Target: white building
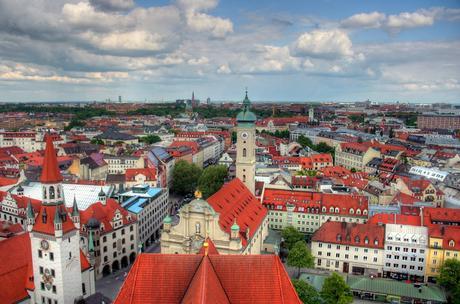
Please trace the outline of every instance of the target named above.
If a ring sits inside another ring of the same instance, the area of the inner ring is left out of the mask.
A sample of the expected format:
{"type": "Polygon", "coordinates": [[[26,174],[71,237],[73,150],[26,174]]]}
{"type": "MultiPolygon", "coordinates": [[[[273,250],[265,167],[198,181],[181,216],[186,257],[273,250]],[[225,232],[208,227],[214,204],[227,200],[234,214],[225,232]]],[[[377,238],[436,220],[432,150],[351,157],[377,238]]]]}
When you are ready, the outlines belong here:
{"type": "Polygon", "coordinates": [[[384,270],[384,277],[388,277],[403,280],[419,281],[423,282],[424,278],[428,243],[428,231],[427,227],[402,224],[386,224],[385,231],[385,247],[384,270]]]}

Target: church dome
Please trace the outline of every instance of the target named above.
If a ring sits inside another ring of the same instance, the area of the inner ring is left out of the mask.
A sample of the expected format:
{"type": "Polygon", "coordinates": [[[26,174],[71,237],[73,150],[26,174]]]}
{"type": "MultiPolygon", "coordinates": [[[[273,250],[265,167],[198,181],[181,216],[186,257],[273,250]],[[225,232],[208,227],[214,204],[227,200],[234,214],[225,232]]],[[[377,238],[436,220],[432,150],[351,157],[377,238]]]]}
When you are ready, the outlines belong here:
{"type": "Polygon", "coordinates": [[[172,222],[172,218],[168,215],[164,218],[163,223],[166,224],[171,224],[172,222]]]}
{"type": "Polygon", "coordinates": [[[87,227],[90,229],[99,229],[100,225],[100,222],[95,218],[93,217],[89,219],[87,223],[87,227]]]}
{"type": "Polygon", "coordinates": [[[246,123],[254,123],[257,119],[256,115],[252,112],[250,110],[251,103],[249,99],[246,91],[245,99],[243,101],[243,111],[242,111],[238,114],[236,118],[237,122],[246,123]]]}

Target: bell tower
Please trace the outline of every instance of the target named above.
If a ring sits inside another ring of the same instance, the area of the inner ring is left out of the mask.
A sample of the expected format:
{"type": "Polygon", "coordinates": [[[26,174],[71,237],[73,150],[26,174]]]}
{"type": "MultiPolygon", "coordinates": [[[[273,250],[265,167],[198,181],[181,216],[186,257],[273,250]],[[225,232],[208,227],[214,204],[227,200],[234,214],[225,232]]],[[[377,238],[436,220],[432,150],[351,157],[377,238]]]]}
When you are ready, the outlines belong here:
{"type": "Polygon", "coordinates": [[[243,109],[237,116],[237,126],[236,130],[237,134],[237,146],[236,169],[236,177],[240,179],[253,194],[255,193],[255,166],[256,162],[255,149],[255,144],[256,136],[255,127],[256,117],[254,113],[250,111],[251,102],[248,97],[247,90],[243,104],[243,109]]]}
{"type": "Polygon", "coordinates": [[[27,209],[27,225],[30,235],[35,289],[34,294],[36,303],[49,303],[58,304],[73,303],[83,297],[83,288],[81,270],[79,238],[79,229],[72,220],[76,220],[78,225],[78,208],[74,205],[73,215],[69,214],[65,206],[62,184],[62,177],[58,166],[56,154],[51,137],[47,133],[46,138],[45,158],[40,179],[42,186],[42,203],[36,216],[30,202],[27,209]]]}

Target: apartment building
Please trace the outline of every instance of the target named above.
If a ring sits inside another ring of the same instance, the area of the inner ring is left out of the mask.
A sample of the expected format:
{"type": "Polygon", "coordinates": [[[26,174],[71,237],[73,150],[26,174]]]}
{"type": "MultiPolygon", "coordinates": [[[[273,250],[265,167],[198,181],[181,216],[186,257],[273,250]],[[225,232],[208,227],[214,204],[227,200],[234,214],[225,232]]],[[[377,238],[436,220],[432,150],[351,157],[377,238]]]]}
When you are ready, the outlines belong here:
{"type": "Polygon", "coordinates": [[[321,269],[359,275],[367,275],[380,276],[383,274],[384,246],[385,229],[383,225],[371,223],[352,223],[328,221],[321,226],[312,236],[311,250],[315,260],[315,267],[321,269]]]}
{"type": "Polygon", "coordinates": [[[352,143],[343,143],[337,146],[335,154],[335,166],[342,166],[348,169],[352,169],[353,168],[359,171],[364,171],[366,166],[373,158],[377,158],[381,157],[381,153],[377,150],[372,147],[368,144],[352,143]]]}

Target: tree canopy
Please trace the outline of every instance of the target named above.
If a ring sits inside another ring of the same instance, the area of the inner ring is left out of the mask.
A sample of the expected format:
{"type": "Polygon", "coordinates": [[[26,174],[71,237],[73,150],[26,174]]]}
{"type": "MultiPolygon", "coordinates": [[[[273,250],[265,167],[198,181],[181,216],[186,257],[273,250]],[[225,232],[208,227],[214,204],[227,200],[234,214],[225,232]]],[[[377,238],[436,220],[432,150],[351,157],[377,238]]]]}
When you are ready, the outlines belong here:
{"type": "Polygon", "coordinates": [[[318,292],[316,289],[306,282],[302,280],[298,279],[293,279],[292,282],[301,301],[305,304],[316,304],[321,303],[321,300],[318,292]]]}
{"type": "Polygon", "coordinates": [[[437,280],[437,283],[444,287],[450,294],[454,303],[460,303],[460,261],[455,259],[446,259],[440,269],[440,274],[437,280]]]}
{"type": "Polygon", "coordinates": [[[222,186],[227,176],[227,167],[223,165],[213,165],[215,166],[210,166],[204,169],[198,181],[198,188],[202,193],[202,194],[205,199],[207,198],[219,190],[222,186]]]}
{"type": "Polygon", "coordinates": [[[287,262],[287,266],[298,267],[298,277],[300,274],[300,268],[314,268],[314,258],[310,251],[307,247],[305,241],[302,240],[295,243],[293,247],[289,252],[287,262]]]}
{"type": "Polygon", "coordinates": [[[334,272],[329,277],[325,279],[322,289],[320,293],[322,298],[326,304],[349,304],[353,302],[353,298],[350,287],[346,283],[342,276],[334,272]]]}
{"type": "Polygon", "coordinates": [[[284,238],[285,247],[290,250],[298,241],[303,241],[304,237],[302,233],[300,233],[297,229],[292,226],[288,226],[283,229],[281,235],[282,233],[283,240],[284,238]]]}
{"type": "Polygon", "coordinates": [[[149,145],[156,143],[161,141],[161,139],[158,135],[150,134],[146,136],[140,138],[140,141],[145,143],[149,145]]]}
{"type": "Polygon", "coordinates": [[[173,184],[172,189],[175,193],[182,194],[186,194],[191,193],[196,190],[197,184],[202,172],[200,168],[194,164],[191,164],[184,160],[180,160],[175,164],[173,172],[173,184]]]}

